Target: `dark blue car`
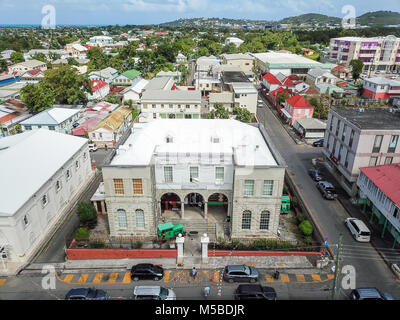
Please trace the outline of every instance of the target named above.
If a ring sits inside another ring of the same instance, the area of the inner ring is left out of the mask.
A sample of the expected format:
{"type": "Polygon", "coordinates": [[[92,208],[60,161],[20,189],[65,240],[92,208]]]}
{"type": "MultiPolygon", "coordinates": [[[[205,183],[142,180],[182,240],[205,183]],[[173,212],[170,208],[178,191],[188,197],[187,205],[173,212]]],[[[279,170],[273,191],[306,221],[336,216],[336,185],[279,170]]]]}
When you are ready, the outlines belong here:
{"type": "Polygon", "coordinates": [[[316,141],[312,144],[314,148],[315,147],[322,147],[324,143],[324,139],[323,139],[316,141]]]}
{"type": "Polygon", "coordinates": [[[75,288],[70,290],[67,294],[65,298],[67,300],[106,300],[107,298],[107,293],[103,290],[92,288],[75,288]]]}

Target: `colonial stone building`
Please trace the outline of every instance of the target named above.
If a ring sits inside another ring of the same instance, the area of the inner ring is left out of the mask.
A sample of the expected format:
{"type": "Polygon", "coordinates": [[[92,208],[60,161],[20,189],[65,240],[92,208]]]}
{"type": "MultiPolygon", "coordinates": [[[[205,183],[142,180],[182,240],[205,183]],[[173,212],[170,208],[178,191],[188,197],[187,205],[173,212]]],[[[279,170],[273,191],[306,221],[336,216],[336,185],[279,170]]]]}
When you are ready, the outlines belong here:
{"type": "Polygon", "coordinates": [[[276,238],[279,222],[282,191],[285,171],[285,163],[272,145],[262,125],[252,125],[233,120],[167,119],[133,124],[130,136],[116,146],[116,150],[105,162],[103,166],[104,190],[111,236],[142,237],[155,237],[158,224],[169,221],[172,216],[181,221],[203,221],[207,223],[225,223],[232,239],[276,238]]]}

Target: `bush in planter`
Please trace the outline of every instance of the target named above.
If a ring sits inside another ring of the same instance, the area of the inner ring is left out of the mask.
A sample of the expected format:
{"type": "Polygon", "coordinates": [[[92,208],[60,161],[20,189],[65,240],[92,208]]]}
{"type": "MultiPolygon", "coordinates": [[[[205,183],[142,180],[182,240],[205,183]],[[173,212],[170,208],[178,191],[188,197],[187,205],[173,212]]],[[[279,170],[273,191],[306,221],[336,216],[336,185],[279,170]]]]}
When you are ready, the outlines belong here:
{"type": "Polygon", "coordinates": [[[106,245],[104,241],[98,240],[96,241],[94,241],[90,243],[90,247],[96,249],[106,248],[106,245]]]}
{"type": "Polygon", "coordinates": [[[292,201],[291,202],[293,206],[297,208],[299,206],[299,202],[297,197],[292,197],[292,201]]]}
{"type": "Polygon", "coordinates": [[[300,229],[304,235],[305,236],[311,236],[311,235],[313,231],[313,227],[309,221],[308,220],[304,220],[299,226],[300,229]]]}
{"type": "Polygon", "coordinates": [[[288,186],[284,185],[283,188],[283,194],[287,195],[289,190],[288,186]]]}
{"type": "Polygon", "coordinates": [[[81,224],[89,226],[89,228],[93,228],[96,226],[97,222],[97,212],[94,206],[86,202],[80,202],[78,205],[77,209],[77,213],[81,224]]]}
{"type": "Polygon", "coordinates": [[[138,249],[142,248],[143,244],[143,242],[139,240],[138,240],[136,241],[135,241],[133,245],[133,249],[138,249]]]}
{"type": "Polygon", "coordinates": [[[75,231],[74,238],[77,240],[85,240],[89,238],[89,231],[85,228],[80,228],[75,231]]]}
{"type": "Polygon", "coordinates": [[[309,245],[311,245],[313,240],[312,241],[312,237],[310,236],[306,236],[304,239],[306,244],[309,245]]]}
{"type": "Polygon", "coordinates": [[[296,215],[296,218],[298,222],[298,224],[301,224],[305,219],[306,221],[306,217],[304,213],[300,212],[296,215]]]}

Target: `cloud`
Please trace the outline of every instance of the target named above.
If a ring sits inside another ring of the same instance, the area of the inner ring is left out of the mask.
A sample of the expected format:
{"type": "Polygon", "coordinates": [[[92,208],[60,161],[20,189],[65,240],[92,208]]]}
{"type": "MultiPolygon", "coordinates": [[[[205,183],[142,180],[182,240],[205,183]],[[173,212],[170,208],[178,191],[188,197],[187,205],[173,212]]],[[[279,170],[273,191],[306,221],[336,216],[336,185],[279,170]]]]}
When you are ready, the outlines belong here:
{"type": "Polygon", "coordinates": [[[193,11],[194,10],[199,10],[207,6],[208,4],[207,0],[129,0],[124,4],[124,8],[131,11],[146,12],[180,12],[180,13],[193,11]]]}

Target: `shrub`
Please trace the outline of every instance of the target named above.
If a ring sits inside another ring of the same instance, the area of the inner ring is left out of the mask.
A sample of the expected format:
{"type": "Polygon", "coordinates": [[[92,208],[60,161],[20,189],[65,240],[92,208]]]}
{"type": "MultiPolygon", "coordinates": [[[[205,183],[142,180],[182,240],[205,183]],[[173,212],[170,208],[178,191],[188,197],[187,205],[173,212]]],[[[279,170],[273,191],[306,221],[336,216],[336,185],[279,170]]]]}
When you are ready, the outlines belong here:
{"type": "Polygon", "coordinates": [[[299,206],[299,202],[297,197],[292,197],[292,204],[294,207],[298,207],[299,206]]]}
{"type": "Polygon", "coordinates": [[[96,241],[91,242],[90,246],[95,249],[106,248],[106,245],[104,241],[98,240],[96,241]]]}
{"type": "Polygon", "coordinates": [[[135,241],[133,245],[133,249],[138,249],[142,248],[143,244],[143,242],[139,240],[138,240],[136,241],[135,241]]]}
{"type": "Polygon", "coordinates": [[[287,195],[289,190],[288,186],[284,185],[283,188],[283,194],[286,194],[287,195]]]}
{"type": "Polygon", "coordinates": [[[89,226],[89,228],[93,228],[96,226],[97,222],[97,212],[94,206],[86,202],[80,202],[78,205],[77,209],[77,213],[81,224],[89,226]]]}
{"type": "Polygon", "coordinates": [[[75,231],[74,238],[77,240],[84,240],[89,238],[89,231],[85,228],[80,228],[75,231]]]}
{"type": "Polygon", "coordinates": [[[296,217],[298,224],[301,224],[306,218],[304,213],[300,212],[296,215],[296,217]]]}
{"type": "Polygon", "coordinates": [[[300,229],[305,236],[309,236],[311,235],[313,231],[313,227],[309,221],[308,220],[304,220],[299,226],[300,229]]]}
{"type": "Polygon", "coordinates": [[[304,239],[307,245],[311,245],[312,243],[312,237],[310,236],[306,236],[304,239]]]}

